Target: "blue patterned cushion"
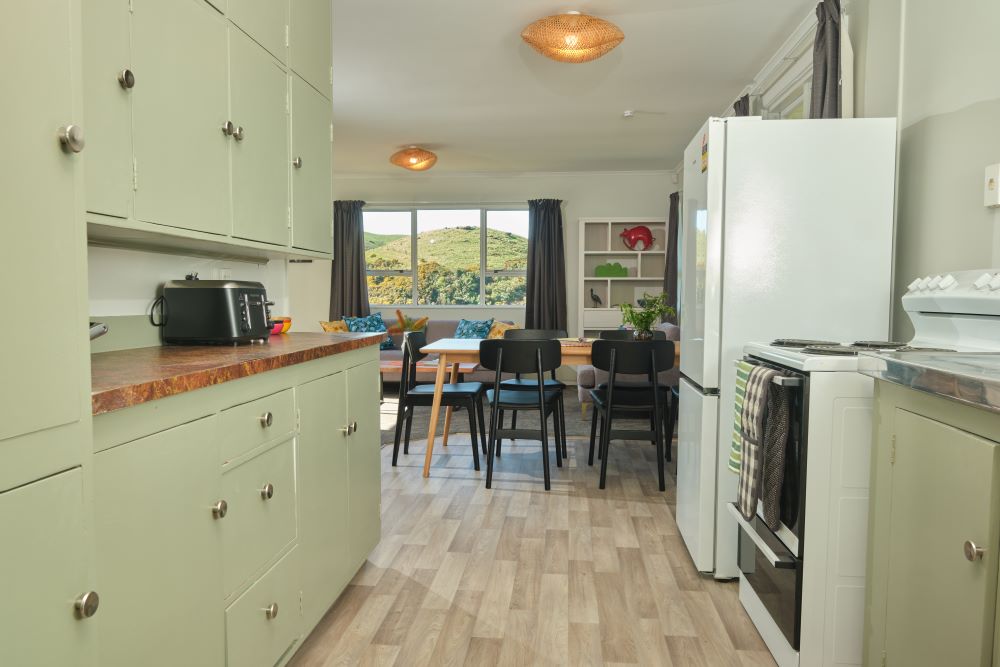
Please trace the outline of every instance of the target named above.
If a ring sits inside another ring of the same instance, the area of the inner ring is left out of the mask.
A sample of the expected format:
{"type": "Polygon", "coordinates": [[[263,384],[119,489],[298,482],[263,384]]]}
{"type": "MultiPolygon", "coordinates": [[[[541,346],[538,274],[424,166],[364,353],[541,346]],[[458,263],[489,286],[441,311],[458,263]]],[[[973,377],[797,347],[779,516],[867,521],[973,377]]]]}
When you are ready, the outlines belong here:
{"type": "MultiPolygon", "coordinates": [[[[345,317],[344,320],[350,332],[386,332],[387,328],[382,318],[381,313],[377,312],[365,317],[345,317]]],[[[388,337],[380,345],[380,350],[388,350],[395,349],[391,337],[388,337]]]]}
{"type": "Polygon", "coordinates": [[[485,339],[488,335],[495,319],[492,318],[487,320],[471,320],[461,319],[455,331],[455,338],[485,339]]]}

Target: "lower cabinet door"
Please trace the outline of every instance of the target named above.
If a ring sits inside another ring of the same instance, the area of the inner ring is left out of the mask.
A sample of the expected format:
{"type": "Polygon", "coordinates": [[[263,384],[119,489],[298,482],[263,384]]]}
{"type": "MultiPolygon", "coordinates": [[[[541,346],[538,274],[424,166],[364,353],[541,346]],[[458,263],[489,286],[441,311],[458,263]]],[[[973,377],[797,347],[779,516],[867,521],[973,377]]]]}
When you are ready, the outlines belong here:
{"type": "Polygon", "coordinates": [[[221,557],[225,516],[222,507],[217,418],[209,417],[98,453],[94,456],[95,502],[98,577],[101,584],[101,623],[100,664],[112,667],[135,665],[173,667],[180,665],[222,665],[226,656],[221,557]]]}
{"type": "Polygon", "coordinates": [[[228,667],[273,667],[301,634],[301,618],[299,604],[300,583],[297,549],[293,549],[269,570],[225,611],[226,625],[227,663],[228,667]]]}
{"type": "Polygon", "coordinates": [[[299,508],[299,557],[301,565],[302,603],[304,628],[310,629],[320,620],[353,575],[352,562],[349,548],[348,437],[345,432],[347,397],[346,373],[341,372],[304,384],[296,389],[300,418],[300,433],[297,445],[297,464],[299,508]]]}
{"type": "Polygon", "coordinates": [[[885,651],[887,664],[917,667],[924,665],[989,665],[992,660],[1000,537],[1000,450],[995,443],[907,411],[895,410],[896,453],[892,471],[885,651]],[[965,552],[967,540],[984,549],[981,555],[965,552]]]}
{"type": "Polygon", "coordinates": [[[380,510],[381,494],[379,408],[379,381],[378,362],[373,361],[347,370],[347,383],[351,390],[348,399],[348,415],[352,424],[357,424],[356,429],[348,439],[349,450],[350,492],[350,540],[351,562],[355,569],[361,566],[380,539],[380,510]]]}
{"type": "MultiPolygon", "coordinates": [[[[4,545],[1,556],[0,589],[3,593],[3,603],[0,607],[0,665],[60,665],[85,667],[96,665],[96,618],[89,618],[75,611],[75,602],[91,590],[90,548],[83,522],[84,510],[80,468],[76,468],[0,495],[0,521],[4,545]]],[[[98,612],[103,613],[104,602],[102,589],[98,612]]]]}

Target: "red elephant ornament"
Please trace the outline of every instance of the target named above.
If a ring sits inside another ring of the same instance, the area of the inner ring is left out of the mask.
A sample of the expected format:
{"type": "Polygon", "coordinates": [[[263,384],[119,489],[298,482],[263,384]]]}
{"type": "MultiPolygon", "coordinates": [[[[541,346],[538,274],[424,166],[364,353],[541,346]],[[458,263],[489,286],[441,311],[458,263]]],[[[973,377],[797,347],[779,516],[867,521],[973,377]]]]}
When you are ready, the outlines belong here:
{"type": "Polygon", "coordinates": [[[643,225],[624,229],[620,235],[625,245],[631,250],[639,250],[643,251],[648,250],[653,246],[655,239],[650,229],[643,225]],[[641,242],[642,248],[635,247],[641,242]]]}

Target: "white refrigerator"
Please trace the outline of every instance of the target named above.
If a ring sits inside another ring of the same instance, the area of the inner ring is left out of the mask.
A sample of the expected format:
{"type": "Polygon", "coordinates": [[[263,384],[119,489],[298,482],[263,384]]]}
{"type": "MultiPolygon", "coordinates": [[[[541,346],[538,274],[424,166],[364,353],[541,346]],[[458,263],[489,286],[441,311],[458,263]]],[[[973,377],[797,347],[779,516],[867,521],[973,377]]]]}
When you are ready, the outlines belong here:
{"type": "Polygon", "coordinates": [[[737,577],[737,525],[724,506],[736,500],[738,476],[727,468],[734,427],[735,364],[745,343],[786,337],[837,341],[884,340],[888,338],[893,257],[893,220],[896,119],[768,120],[753,118],[710,118],[685,151],[680,252],[681,374],[678,431],[676,521],[697,569],[721,579],[737,577]]]}

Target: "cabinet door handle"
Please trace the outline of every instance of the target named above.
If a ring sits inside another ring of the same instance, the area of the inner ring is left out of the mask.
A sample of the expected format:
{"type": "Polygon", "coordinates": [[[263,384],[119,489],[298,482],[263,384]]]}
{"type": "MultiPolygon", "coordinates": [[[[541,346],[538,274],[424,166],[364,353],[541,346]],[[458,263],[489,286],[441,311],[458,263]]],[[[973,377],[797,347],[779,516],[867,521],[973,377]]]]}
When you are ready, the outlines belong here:
{"type": "Polygon", "coordinates": [[[294,168],[298,169],[302,168],[303,164],[303,160],[301,157],[297,157],[292,160],[292,164],[294,168]]]}
{"type": "Polygon", "coordinates": [[[245,133],[243,126],[237,126],[233,132],[233,136],[237,141],[241,141],[244,139],[245,133]]]}
{"type": "Polygon", "coordinates": [[[272,498],[274,494],[274,487],[272,483],[267,483],[260,489],[261,498],[266,501],[272,498]]]}
{"type": "Polygon", "coordinates": [[[212,506],[212,510],[213,518],[217,519],[221,519],[225,517],[227,513],[228,509],[228,503],[224,500],[220,500],[212,506]]]}
{"type": "Polygon", "coordinates": [[[357,433],[358,431],[358,422],[355,420],[351,425],[351,433],[357,433]]]}
{"type": "Polygon", "coordinates": [[[74,603],[74,612],[77,619],[84,619],[89,618],[95,615],[98,609],[100,600],[97,592],[93,591],[89,591],[79,596],[74,603]]]}
{"type": "Polygon", "coordinates": [[[269,410],[259,417],[259,419],[262,427],[265,428],[271,427],[273,424],[273,415],[269,410]]]}
{"type": "Polygon", "coordinates": [[[230,121],[227,120],[221,128],[224,135],[228,136],[232,136],[234,132],[234,124],[230,121]]]}
{"type": "Polygon", "coordinates": [[[967,540],[963,546],[964,554],[967,560],[971,562],[982,560],[985,552],[983,548],[978,546],[970,540],[967,540]]]}
{"type": "Polygon", "coordinates": [[[278,607],[277,603],[273,603],[264,609],[266,618],[269,620],[272,620],[277,617],[278,613],[278,607]]]}
{"type": "Polygon", "coordinates": [[[135,84],[135,80],[134,73],[129,69],[125,67],[118,75],[118,81],[121,87],[127,90],[133,88],[135,84]]]}
{"type": "Polygon", "coordinates": [[[353,425],[349,424],[345,426],[340,428],[341,432],[346,436],[349,436],[354,432],[353,425]]]}
{"type": "Polygon", "coordinates": [[[60,128],[58,136],[60,143],[65,151],[75,153],[79,153],[85,148],[85,140],[83,131],[81,126],[71,124],[60,128]]]}

